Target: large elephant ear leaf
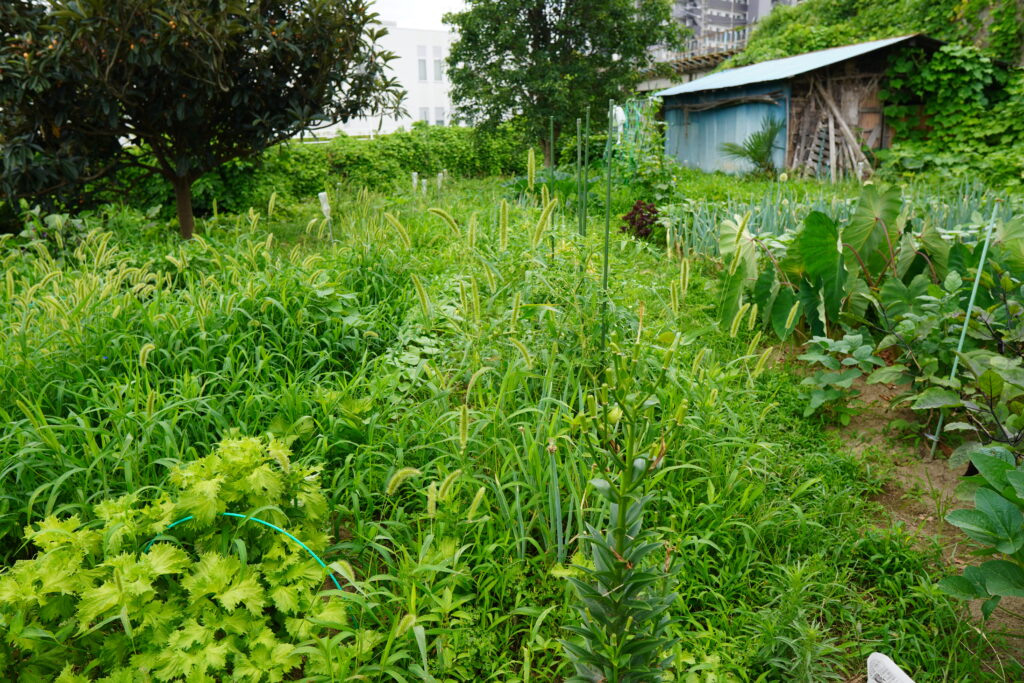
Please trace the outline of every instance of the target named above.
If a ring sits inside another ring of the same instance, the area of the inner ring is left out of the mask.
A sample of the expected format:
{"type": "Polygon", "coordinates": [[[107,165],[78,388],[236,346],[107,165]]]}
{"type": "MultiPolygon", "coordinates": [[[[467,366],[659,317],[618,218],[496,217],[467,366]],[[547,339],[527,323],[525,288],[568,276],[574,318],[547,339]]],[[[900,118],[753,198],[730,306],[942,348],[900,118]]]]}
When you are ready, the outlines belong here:
{"type": "Polygon", "coordinates": [[[863,190],[856,209],[842,233],[842,240],[847,250],[845,256],[847,271],[858,272],[861,260],[870,271],[869,275],[873,276],[878,274],[887,262],[889,243],[895,248],[899,238],[897,222],[902,204],[901,196],[898,189],[868,184],[863,190]],[[885,248],[885,254],[878,253],[885,248]]]}
{"type": "Polygon", "coordinates": [[[1018,272],[1024,272],[1024,218],[1018,217],[999,225],[996,234],[996,240],[1003,246],[1003,259],[1006,265],[1018,272]]]}
{"type": "Polygon", "coordinates": [[[816,281],[820,278],[823,296],[824,308],[829,319],[837,318],[843,299],[847,272],[844,266],[843,259],[839,244],[839,232],[835,222],[825,214],[813,210],[807,217],[797,239],[805,271],[811,281],[816,281]]]}

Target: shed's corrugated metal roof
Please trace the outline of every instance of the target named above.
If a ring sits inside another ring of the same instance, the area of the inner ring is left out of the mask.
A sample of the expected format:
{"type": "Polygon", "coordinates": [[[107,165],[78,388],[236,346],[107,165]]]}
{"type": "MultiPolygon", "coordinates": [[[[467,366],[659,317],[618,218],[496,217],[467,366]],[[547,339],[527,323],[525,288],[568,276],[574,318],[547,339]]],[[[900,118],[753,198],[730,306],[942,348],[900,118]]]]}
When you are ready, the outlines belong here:
{"type": "Polygon", "coordinates": [[[914,38],[919,34],[912,34],[903,36],[822,50],[731,69],[712,74],[696,80],[655,93],[655,96],[661,97],[741,86],[751,84],[784,79],[856,57],[914,38]]]}

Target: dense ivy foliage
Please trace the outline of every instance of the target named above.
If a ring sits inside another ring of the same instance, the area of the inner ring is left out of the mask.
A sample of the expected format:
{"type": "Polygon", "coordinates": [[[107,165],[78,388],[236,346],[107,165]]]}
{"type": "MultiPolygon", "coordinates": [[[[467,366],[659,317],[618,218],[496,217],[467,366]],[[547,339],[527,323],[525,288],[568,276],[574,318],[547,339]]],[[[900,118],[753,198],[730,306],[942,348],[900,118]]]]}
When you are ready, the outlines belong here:
{"type": "Polygon", "coordinates": [[[887,103],[885,114],[896,135],[893,148],[880,154],[893,171],[907,173],[934,170],[949,176],[979,176],[993,184],[1019,186],[1024,180],[1024,73],[1007,71],[976,48],[950,44],[930,55],[916,49],[894,55],[890,61],[883,98],[887,103]]]}
{"type": "Polygon", "coordinates": [[[1014,0],[895,0],[889,3],[878,0],[807,0],[794,6],[778,6],[758,24],[746,49],[729,62],[727,66],[739,66],[847,44],[914,33],[922,33],[941,40],[963,44],[979,44],[992,57],[1010,63],[1019,63],[1024,55],[1024,18],[1020,4],[1014,0]]]}

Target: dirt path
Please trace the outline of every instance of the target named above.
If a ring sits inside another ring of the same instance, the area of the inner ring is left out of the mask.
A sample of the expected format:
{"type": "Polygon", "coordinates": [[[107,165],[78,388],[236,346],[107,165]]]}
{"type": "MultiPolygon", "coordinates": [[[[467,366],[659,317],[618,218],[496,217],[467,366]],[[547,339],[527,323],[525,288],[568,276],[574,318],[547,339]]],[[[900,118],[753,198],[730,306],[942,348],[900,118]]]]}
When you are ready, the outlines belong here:
{"type": "MultiPolygon", "coordinates": [[[[969,553],[977,546],[956,528],[944,521],[945,515],[952,510],[971,506],[971,502],[960,500],[956,494],[961,472],[949,470],[943,453],[934,460],[929,459],[929,447],[923,439],[912,440],[904,438],[889,425],[895,420],[915,421],[915,414],[909,410],[890,410],[889,403],[894,392],[883,385],[860,385],[862,409],[853,416],[849,425],[837,431],[850,449],[868,462],[889,471],[889,480],[883,491],[874,498],[888,512],[888,519],[880,519],[879,523],[893,526],[900,522],[924,546],[937,542],[945,565],[960,569],[969,564],[979,564],[983,559],[969,553]]],[[[972,621],[992,636],[993,666],[997,668],[1000,661],[1024,663],[1024,619],[998,608],[986,625],[980,615],[980,601],[971,601],[969,609],[972,621]]],[[[1004,598],[1000,605],[1020,616],[1024,613],[1024,598],[1004,598]]]]}

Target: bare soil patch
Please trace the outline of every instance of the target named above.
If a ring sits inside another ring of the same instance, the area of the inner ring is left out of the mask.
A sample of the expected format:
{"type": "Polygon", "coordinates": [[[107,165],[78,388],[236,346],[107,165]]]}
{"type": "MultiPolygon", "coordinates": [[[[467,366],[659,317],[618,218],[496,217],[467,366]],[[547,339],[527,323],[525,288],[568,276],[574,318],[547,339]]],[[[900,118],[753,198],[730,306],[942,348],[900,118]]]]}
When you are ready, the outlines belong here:
{"type": "MultiPolygon", "coordinates": [[[[940,449],[935,459],[930,459],[928,443],[903,440],[889,425],[895,420],[915,421],[915,413],[907,409],[890,409],[889,404],[895,392],[889,386],[859,384],[861,411],[851,418],[850,424],[837,430],[847,447],[866,461],[886,469],[890,476],[883,490],[873,498],[886,510],[886,516],[878,520],[879,525],[893,526],[900,522],[922,547],[938,546],[945,565],[961,570],[969,564],[979,564],[986,559],[970,554],[977,546],[956,528],[943,520],[950,510],[971,507],[971,501],[958,498],[956,491],[962,472],[948,469],[946,458],[949,449],[940,449]]],[[[986,624],[981,617],[979,600],[969,604],[970,618],[975,625],[992,636],[993,667],[1010,662],[1024,663],[1024,617],[1024,598],[1005,598],[986,624]]]]}

